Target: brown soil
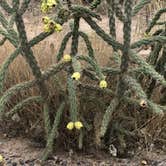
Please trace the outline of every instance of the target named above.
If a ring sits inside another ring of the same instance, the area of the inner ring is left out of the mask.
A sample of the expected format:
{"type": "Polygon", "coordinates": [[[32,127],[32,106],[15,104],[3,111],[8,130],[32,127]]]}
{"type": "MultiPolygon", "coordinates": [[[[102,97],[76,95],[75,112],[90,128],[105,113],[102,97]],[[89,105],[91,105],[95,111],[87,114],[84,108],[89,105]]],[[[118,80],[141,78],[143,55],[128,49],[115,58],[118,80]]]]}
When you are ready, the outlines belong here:
{"type": "Polygon", "coordinates": [[[43,148],[37,148],[33,146],[31,141],[25,138],[7,138],[6,135],[2,134],[0,136],[0,153],[4,158],[5,162],[5,166],[17,166],[21,165],[28,166],[38,166],[42,165],[49,166],[56,166],[60,165],[65,166],[137,166],[144,165],[140,163],[146,162],[148,166],[165,166],[166,164],[166,153],[155,150],[149,151],[145,151],[137,152],[133,158],[129,158],[123,159],[115,158],[105,154],[105,153],[100,151],[96,152],[91,152],[84,154],[80,152],[75,153],[72,150],[60,152],[56,152],[56,156],[55,153],[49,160],[44,163],[40,163],[40,155],[42,154],[43,148]]]}

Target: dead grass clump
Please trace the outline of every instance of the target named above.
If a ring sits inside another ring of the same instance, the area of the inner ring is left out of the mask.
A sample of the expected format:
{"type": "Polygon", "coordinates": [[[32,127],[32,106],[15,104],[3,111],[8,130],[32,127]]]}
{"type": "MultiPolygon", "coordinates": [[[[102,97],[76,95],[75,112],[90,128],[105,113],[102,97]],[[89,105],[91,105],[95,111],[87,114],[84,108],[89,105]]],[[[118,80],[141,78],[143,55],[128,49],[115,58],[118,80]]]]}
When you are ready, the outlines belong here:
{"type": "MultiPolygon", "coordinates": [[[[42,71],[46,70],[51,65],[56,63],[56,53],[57,53],[64,33],[69,30],[66,25],[66,29],[63,30],[63,32],[52,36],[41,42],[33,47],[33,51],[36,58],[37,58],[38,64],[41,68],[42,71]]],[[[40,104],[36,103],[31,103],[19,113],[19,121],[15,120],[7,126],[8,123],[6,123],[6,131],[13,131],[13,123],[18,126],[21,132],[20,126],[22,129],[22,131],[29,132],[34,132],[34,127],[40,126],[39,123],[42,123],[41,108],[40,104]]],[[[8,89],[13,85],[34,79],[31,71],[24,58],[20,54],[10,66],[8,72],[7,76],[5,79],[5,85],[4,90],[8,89]]],[[[88,32],[88,36],[89,36],[93,46],[96,58],[99,64],[103,66],[107,65],[112,53],[112,49],[106,44],[93,32],[88,32]]],[[[65,79],[66,75],[61,73],[46,82],[50,93],[50,102],[54,110],[59,104],[57,98],[61,88],[65,88],[65,79]]],[[[11,109],[20,101],[25,98],[29,96],[36,96],[40,94],[37,88],[33,87],[31,89],[18,93],[12,97],[10,101],[7,105],[6,110],[7,111],[11,109]]],[[[10,55],[14,50],[14,49],[10,43],[6,42],[3,46],[0,47],[1,51],[0,52],[0,63],[3,63],[6,57],[10,55]]],[[[30,40],[35,34],[39,33],[41,29],[40,26],[36,26],[36,31],[32,31],[32,25],[30,25],[28,19],[27,22],[26,27],[28,30],[28,35],[30,40]]],[[[81,38],[80,41],[80,49],[79,55],[87,55],[86,47],[81,38]]],[[[64,52],[69,54],[70,47],[69,44],[64,52]]]]}

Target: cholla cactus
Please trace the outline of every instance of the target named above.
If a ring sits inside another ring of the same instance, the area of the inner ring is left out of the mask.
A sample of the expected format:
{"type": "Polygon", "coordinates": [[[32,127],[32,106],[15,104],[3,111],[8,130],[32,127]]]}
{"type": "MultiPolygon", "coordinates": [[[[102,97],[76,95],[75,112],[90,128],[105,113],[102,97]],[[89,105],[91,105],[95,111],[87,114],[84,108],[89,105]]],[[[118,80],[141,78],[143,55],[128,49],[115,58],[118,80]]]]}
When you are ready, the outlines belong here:
{"type": "MultiPolygon", "coordinates": [[[[0,43],[2,46],[7,39],[15,48],[15,50],[4,62],[1,66],[0,75],[0,90],[2,95],[0,99],[0,110],[1,118],[5,118],[4,114],[9,117],[21,110],[23,106],[30,102],[41,102],[43,105],[43,113],[47,142],[45,151],[42,159],[46,160],[53,150],[54,139],[57,138],[57,131],[64,108],[68,103],[70,104],[69,115],[70,120],[66,126],[72,132],[74,132],[74,128],[79,130],[80,134],[79,139],[79,147],[82,147],[84,132],[89,129],[85,119],[79,111],[79,98],[77,95],[80,87],[111,94],[113,98],[105,111],[102,122],[100,132],[100,137],[104,137],[110,123],[113,115],[118,109],[122,105],[132,104],[141,107],[145,107],[156,113],[161,113],[166,110],[166,107],[155,103],[147,96],[146,92],[142,89],[141,85],[138,81],[141,74],[147,76],[166,87],[166,72],[164,68],[166,63],[165,56],[165,48],[166,38],[165,27],[160,32],[153,36],[149,36],[133,43],[131,43],[131,28],[132,18],[147,4],[151,2],[148,0],[140,0],[135,6],[132,4],[133,0],[125,0],[124,5],[120,5],[120,2],[116,0],[107,0],[109,8],[109,22],[110,34],[107,34],[94,20],[101,20],[101,17],[94,11],[100,4],[101,0],[95,0],[87,7],[72,4],[71,0],[66,0],[67,4],[66,8],[63,7],[63,2],[60,0],[43,0],[41,6],[42,11],[46,13],[54,7],[57,6],[57,12],[55,18],[43,17],[44,28],[44,32],[34,37],[32,40],[28,41],[23,18],[23,15],[28,7],[30,0],[25,0],[20,4],[19,0],[13,0],[11,7],[6,0],[0,0],[0,7],[10,15],[10,20],[7,20],[2,12],[0,12],[0,22],[2,26],[0,28],[0,33],[3,37],[0,43]],[[69,22],[70,18],[74,20],[72,29],[64,37],[57,55],[57,64],[52,66],[42,73],[31,48],[38,43],[53,33],[57,33],[63,29],[63,22],[69,22]],[[118,68],[101,68],[97,63],[92,45],[87,34],[79,30],[80,19],[84,19],[96,33],[99,36],[111,47],[113,47],[115,55],[119,55],[118,68]],[[50,108],[49,101],[49,92],[45,80],[63,70],[67,72],[67,76],[66,80],[67,84],[67,93],[64,97],[64,99],[57,110],[55,115],[53,124],[51,124],[50,116],[49,112],[50,108]],[[8,68],[13,61],[20,54],[25,58],[31,69],[35,79],[33,80],[16,85],[4,92],[3,89],[4,79],[7,73],[8,68]],[[35,85],[37,85],[40,91],[40,96],[35,96],[27,98],[19,103],[10,111],[6,113],[5,110],[5,106],[14,93],[33,87],[35,85]],[[155,45],[151,53],[147,62],[140,57],[135,50],[144,45],[154,45],[155,45]],[[123,43],[116,42],[116,36],[115,17],[117,17],[123,24],[124,39],[123,43]],[[109,90],[109,83],[106,78],[113,74],[118,75],[118,80],[115,92],[109,90]],[[78,45],[80,36],[84,40],[88,52],[87,56],[79,55],[78,45]],[[93,80],[93,78],[98,81],[98,87],[91,85],[85,85],[81,82],[83,75],[93,80]],[[64,51],[70,38],[72,39],[71,47],[71,51],[68,55],[64,55],[64,51]],[[89,66],[85,69],[82,68],[80,61],[85,61],[89,66]],[[157,66],[155,68],[149,64],[151,61],[156,62],[151,65],[157,66]],[[161,50],[163,52],[161,58],[158,57],[161,50]],[[135,69],[132,64],[133,62],[138,65],[135,69]],[[16,24],[17,30],[12,27],[16,24]],[[134,92],[135,96],[131,96],[134,92]]],[[[165,25],[165,22],[158,22],[161,15],[166,12],[166,9],[161,9],[157,13],[147,29],[145,34],[148,34],[155,25],[160,24],[165,25]]],[[[124,136],[120,135],[118,139],[122,140],[124,136]]]]}

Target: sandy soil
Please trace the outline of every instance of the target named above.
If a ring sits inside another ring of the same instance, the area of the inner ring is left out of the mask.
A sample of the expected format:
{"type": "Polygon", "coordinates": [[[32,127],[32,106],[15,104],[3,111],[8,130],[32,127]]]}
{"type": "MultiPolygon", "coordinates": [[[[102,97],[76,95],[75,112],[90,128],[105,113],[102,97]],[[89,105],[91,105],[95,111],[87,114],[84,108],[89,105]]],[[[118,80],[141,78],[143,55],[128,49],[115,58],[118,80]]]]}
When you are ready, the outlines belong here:
{"type": "Polygon", "coordinates": [[[56,165],[69,166],[138,166],[142,165],[153,166],[165,166],[166,164],[166,154],[157,150],[149,152],[150,151],[143,151],[139,152],[134,156],[136,157],[123,159],[114,158],[100,151],[96,154],[92,152],[88,154],[87,152],[86,154],[80,153],[76,153],[71,150],[69,151],[58,152],[46,162],[41,164],[40,160],[39,160],[43,150],[43,148],[34,148],[34,146],[32,146],[32,142],[29,140],[25,138],[8,138],[3,134],[1,132],[0,143],[0,154],[3,155],[5,162],[5,166],[18,166],[16,165],[33,166],[48,165],[52,166],[56,165]],[[143,163],[147,163],[148,164],[143,164],[143,163]]]}

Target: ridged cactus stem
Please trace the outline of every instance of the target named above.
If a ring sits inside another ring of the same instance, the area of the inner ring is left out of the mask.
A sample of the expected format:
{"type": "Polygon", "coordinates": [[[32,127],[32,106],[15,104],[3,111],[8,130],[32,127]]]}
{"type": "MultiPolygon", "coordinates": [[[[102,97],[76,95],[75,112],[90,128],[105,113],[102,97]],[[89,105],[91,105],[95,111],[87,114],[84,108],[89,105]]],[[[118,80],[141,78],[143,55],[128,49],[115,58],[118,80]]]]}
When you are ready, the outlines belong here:
{"type": "Polygon", "coordinates": [[[123,73],[127,72],[129,63],[129,52],[130,48],[131,36],[131,24],[132,8],[132,0],[126,0],[125,3],[125,10],[124,8],[125,15],[125,19],[123,29],[123,33],[124,33],[123,35],[124,39],[123,54],[121,60],[121,69],[122,73],[123,73]]]}
{"type": "Polygon", "coordinates": [[[49,96],[47,88],[45,84],[41,79],[41,72],[36,60],[33,54],[33,52],[30,47],[28,43],[27,37],[26,34],[24,22],[21,15],[18,13],[17,12],[16,19],[16,24],[19,35],[20,45],[22,55],[24,56],[27,62],[30,66],[33,73],[33,74],[38,81],[38,86],[41,93],[42,99],[43,97],[44,105],[44,110],[45,126],[46,133],[47,137],[51,128],[50,126],[49,109],[48,102],[49,104],[48,98],[49,96]]]}
{"type": "Polygon", "coordinates": [[[72,56],[76,56],[76,55],[78,51],[78,46],[79,32],[79,25],[80,17],[75,16],[74,19],[74,25],[72,33],[72,37],[71,50],[71,54],[72,56]]]}

